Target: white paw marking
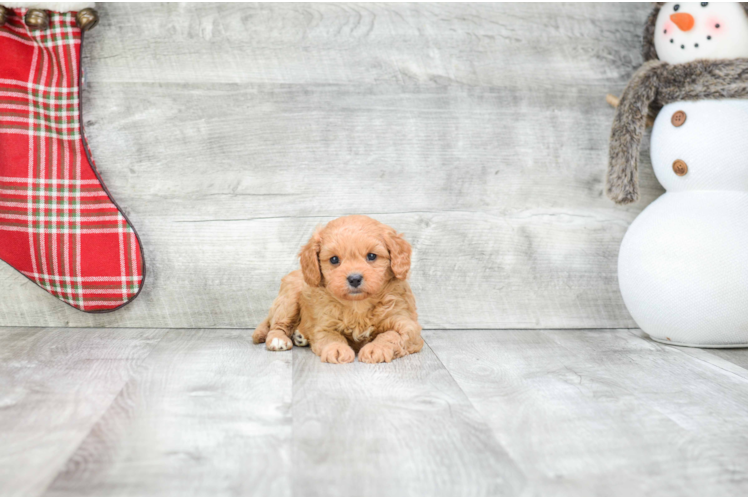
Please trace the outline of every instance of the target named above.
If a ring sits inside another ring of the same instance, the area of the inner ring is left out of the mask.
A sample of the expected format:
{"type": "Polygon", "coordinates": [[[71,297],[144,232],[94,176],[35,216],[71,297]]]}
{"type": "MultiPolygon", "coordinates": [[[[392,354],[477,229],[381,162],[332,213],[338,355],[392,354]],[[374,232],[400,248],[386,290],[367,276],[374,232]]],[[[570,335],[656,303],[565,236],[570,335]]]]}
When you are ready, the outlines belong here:
{"type": "Polygon", "coordinates": [[[275,337],[267,345],[267,349],[273,351],[282,351],[286,350],[291,349],[292,345],[291,345],[290,341],[275,337]]]}
{"type": "Polygon", "coordinates": [[[300,332],[296,331],[293,335],[293,341],[296,346],[302,347],[307,346],[309,342],[308,341],[300,332]]]}

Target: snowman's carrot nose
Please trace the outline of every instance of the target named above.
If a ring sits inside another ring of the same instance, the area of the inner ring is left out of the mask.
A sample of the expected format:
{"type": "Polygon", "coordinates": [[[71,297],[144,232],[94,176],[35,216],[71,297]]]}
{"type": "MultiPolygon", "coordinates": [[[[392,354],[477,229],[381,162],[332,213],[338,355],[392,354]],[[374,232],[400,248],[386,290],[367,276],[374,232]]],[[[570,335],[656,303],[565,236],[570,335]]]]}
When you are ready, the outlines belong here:
{"type": "Polygon", "coordinates": [[[694,19],[692,15],[687,13],[675,13],[670,16],[671,20],[677,25],[680,30],[685,32],[691,30],[695,23],[694,19]]]}

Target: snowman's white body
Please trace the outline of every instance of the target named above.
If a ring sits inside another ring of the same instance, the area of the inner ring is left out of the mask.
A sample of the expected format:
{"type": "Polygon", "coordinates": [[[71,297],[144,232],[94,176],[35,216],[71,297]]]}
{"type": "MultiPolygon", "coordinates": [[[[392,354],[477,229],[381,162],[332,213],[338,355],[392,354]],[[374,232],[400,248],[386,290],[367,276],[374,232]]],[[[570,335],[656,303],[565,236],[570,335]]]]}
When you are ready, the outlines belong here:
{"type": "Polygon", "coordinates": [[[733,347],[748,346],[748,100],[728,99],[670,103],[662,108],[655,122],[651,139],[651,157],[655,174],[667,192],[645,209],[631,225],[623,240],[619,255],[619,284],[626,306],[639,327],[656,340],[683,345],[733,347]],[[689,168],[685,176],[677,176],[673,169],[674,160],[683,160],[689,168]],[[686,121],[681,127],[671,124],[671,117],[677,111],[685,111],[686,121]]]}

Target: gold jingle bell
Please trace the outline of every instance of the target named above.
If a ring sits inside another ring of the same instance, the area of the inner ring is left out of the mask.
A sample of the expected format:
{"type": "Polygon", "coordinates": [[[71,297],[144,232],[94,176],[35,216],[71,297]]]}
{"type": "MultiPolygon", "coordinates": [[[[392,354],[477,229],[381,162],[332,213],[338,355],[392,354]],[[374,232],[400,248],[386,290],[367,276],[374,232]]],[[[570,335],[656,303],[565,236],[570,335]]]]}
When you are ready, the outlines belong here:
{"type": "Polygon", "coordinates": [[[76,14],[76,20],[78,25],[83,32],[87,31],[93,28],[98,24],[99,20],[98,14],[95,9],[89,7],[81,10],[76,14]]]}
{"type": "Polygon", "coordinates": [[[8,16],[8,9],[0,4],[0,26],[4,25],[6,23],[8,16]]]}
{"type": "Polygon", "coordinates": [[[46,10],[32,8],[27,11],[25,15],[25,23],[29,29],[34,30],[44,29],[48,27],[49,23],[49,15],[46,10]]]}

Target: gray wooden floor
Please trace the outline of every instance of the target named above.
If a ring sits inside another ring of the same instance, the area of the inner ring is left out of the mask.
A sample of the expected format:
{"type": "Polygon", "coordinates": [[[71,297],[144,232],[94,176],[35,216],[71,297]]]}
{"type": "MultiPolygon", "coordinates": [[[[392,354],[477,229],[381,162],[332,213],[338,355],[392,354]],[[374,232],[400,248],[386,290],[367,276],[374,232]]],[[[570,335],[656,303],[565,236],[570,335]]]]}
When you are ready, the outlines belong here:
{"type": "Polygon", "coordinates": [[[423,352],[385,365],[325,365],[305,348],[275,354],[251,343],[250,330],[198,330],[2,328],[0,332],[0,495],[386,495],[405,494],[434,495],[746,495],[748,489],[748,350],[694,350],[656,344],[636,330],[583,330],[427,331],[423,352]]]}

